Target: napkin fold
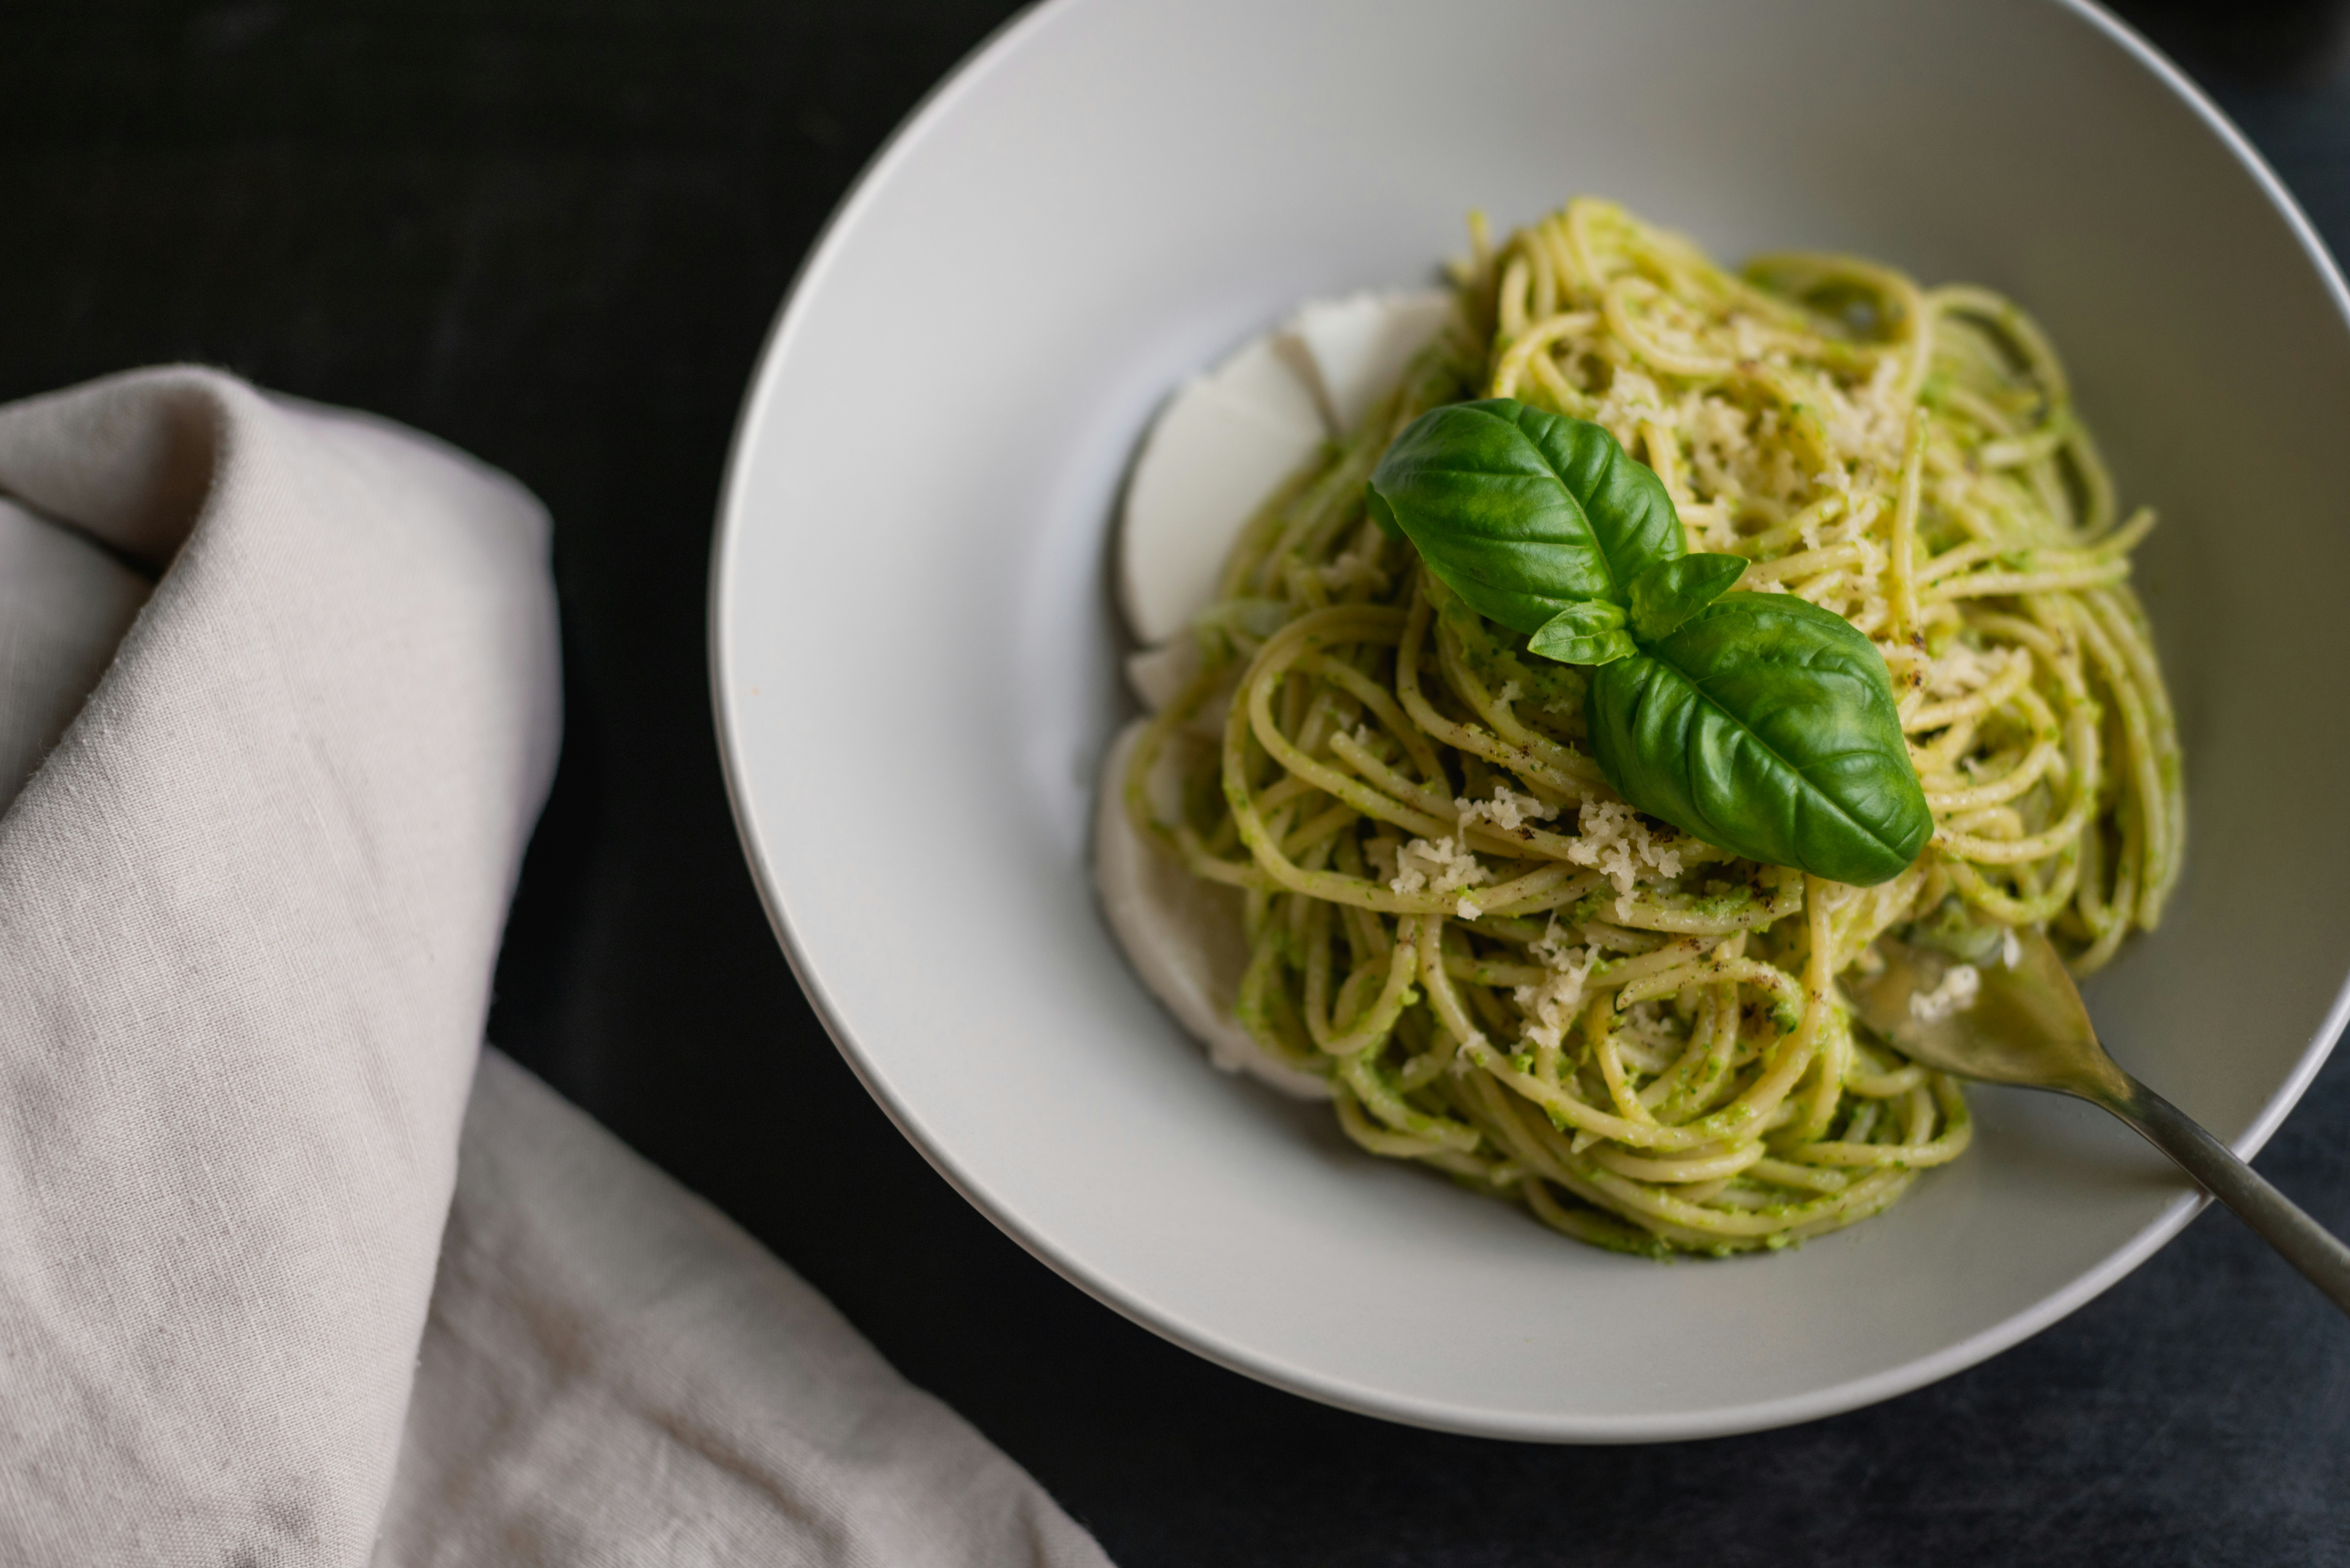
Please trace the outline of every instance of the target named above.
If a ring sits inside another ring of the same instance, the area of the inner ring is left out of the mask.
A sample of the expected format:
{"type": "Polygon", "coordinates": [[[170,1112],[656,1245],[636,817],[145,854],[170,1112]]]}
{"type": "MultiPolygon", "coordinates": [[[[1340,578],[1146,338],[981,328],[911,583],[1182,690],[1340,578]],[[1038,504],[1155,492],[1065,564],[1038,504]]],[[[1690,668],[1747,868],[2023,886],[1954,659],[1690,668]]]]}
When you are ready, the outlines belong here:
{"type": "Polygon", "coordinates": [[[738,1229],[651,1168],[504,1055],[486,1052],[466,1116],[457,1185],[379,1562],[387,1564],[558,1563],[584,1568],[653,1563],[968,1564],[1107,1568],[1097,1547],[1018,1469],[941,1403],[901,1380],[825,1301],[738,1229]]]}
{"type": "Polygon", "coordinates": [[[0,1561],[455,1563],[785,1561],[820,1563],[1104,1563],[1092,1541],[976,1431],[902,1381],[790,1272],[510,1062],[478,1051],[503,915],[557,750],[557,661],[545,514],[525,490],[463,454],[389,423],[265,395],[216,371],[140,371],[0,410],[0,801],[22,784],[0,821],[0,1561]]]}

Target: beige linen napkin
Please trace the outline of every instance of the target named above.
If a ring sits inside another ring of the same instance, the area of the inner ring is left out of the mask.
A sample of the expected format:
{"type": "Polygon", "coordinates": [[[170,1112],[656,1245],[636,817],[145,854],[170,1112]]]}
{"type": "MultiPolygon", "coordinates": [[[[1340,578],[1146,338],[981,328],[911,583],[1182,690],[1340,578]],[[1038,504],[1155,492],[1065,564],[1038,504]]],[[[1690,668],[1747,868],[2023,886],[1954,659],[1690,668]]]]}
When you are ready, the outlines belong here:
{"type": "Polygon", "coordinates": [[[514,1064],[477,1050],[504,909],[552,766],[557,730],[556,629],[541,509],[511,480],[397,426],[265,396],[217,372],[167,369],[0,407],[0,1562],[93,1563],[1104,1563],[1095,1543],[976,1431],[896,1376],[804,1282],[514,1064]]]}

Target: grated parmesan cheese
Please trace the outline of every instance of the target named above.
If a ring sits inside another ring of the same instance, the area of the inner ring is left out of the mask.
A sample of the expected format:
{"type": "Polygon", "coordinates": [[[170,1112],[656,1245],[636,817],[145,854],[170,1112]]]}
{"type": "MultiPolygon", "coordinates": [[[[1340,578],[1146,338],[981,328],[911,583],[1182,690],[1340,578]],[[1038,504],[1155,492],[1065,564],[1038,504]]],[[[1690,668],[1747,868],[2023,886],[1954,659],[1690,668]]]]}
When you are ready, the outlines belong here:
{"type": "Polygon", "coordinates": [[[1550,820],[1557,816],[1559,808],[1547,805],[1535,797],[1516,793],[1498,780],[1493,783],[1492,800],[1478,802],[1467,797],[1457,797],[1454,802],[1459,822],[1458,835],[1463,843],[1471,824],[1481,820],[1489,822],[1503,832],[1515,832],[1532,821],[1550,820]]]}
{"type": "Polygon", "coordinates": [[[1388,887],[1399,895],[1427,891],[1440,894],[1460,892],[1455,913],[1461,919],[1476,919],[1482,909],[1463,889],[1489,882],[1491,874],[1456,836],[1434,840],[1415,837],[1396,854],[1396,873],[1388,887]]]}
{"type": "Polygon", "coordinates": [[[1953,640],[1941,655],[1926,665],[1925,688],[1929,695],[1939,699],[1959,698],[1981,689],[2007,671],[2014,654],[2002,650],[1986,653],[1963,641],[1953,640]]]}
{"type": "Polygon", "coordinates": [[[1733,312],[1727,317],[1726,325],[1731,336],[1733,353],[1741,361],[1760,361],[1769,349],[1769,339],[1762,323],[1752,317],[1742,312],[1733,312]]]}
{"type": "Polygon", "coordinates": [[[1636,1003],[1620,1014],[1621,1024],[1625,1032],[1642,1044],[1651,1047],[1674,1047],[1681,1044],[1682,1037],[1664,1002],[1652,1000],[1636,1003]]]}
{"type": "Polygon", "coordinates": [[[1598,957],[1595,949],[1570,947],[1558,930],[1555,915],[1544,937],[1530,945],[1528,950],[1548,971],[1540,982],[1515,987],[1512,995],[1524,1016],[1521,1036],[1526,1043],[1545,1048],[1557,1049],[1580,1007],[1586,980],[1598,957]]]}
{"type": "Polygon", "coordinates": [[[1618,368],[1592,421],[1619,432],[1619,439],[1627,441],[1640,421],[1647,420],[1668,425],[1677,421],[1677,412],[1666,402],[1653,379],[1636,371],[1618,368]]]}
{"type": "Polygon", "coordinates": [[[1618,896],[1628,896],[1645,868],[1661,877],[1678,877],[1682,871],[1679,851],[1671,839],[1654,836],[1631,808],[1618,800],[1594,800],[1581,807],[1577,838],[1567,848],[1568,857],[1575,863],[1597,868],[1612,882],[1618,896]]]}
{"type": "Polygon", "coordinates": [[[1935,1023],[1969,1010],[1974,1005],[1981,990],[1981,974],[1974,965],[1959,964],[1949,968],[1939,984],[1929,992],[1911,994],[1909,1007],[1912,1016],[1921,1022],[1935,1023]]]}

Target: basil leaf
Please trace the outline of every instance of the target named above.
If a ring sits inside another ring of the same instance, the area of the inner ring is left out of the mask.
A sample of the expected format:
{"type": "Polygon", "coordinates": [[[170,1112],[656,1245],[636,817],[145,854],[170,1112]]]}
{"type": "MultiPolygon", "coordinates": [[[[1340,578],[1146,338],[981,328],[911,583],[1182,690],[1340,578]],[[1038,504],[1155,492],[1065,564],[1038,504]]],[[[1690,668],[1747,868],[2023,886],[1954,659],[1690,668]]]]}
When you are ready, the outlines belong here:
{"type": "Polygon", "coordinates": [[[1631,580],[1654,565],[1686,554],[1681,525],[1668,493],[1652,471],[1631,459],[1604,427],[1537,410],[1508,398],[1442,406],[1419,417],[1396,439],[1367,482],[1367,505],[1380,525],[1410,540],[1430,569],[1481,614],[1519,633],[1535,632],[1574,603],[1602,599],[1627,606],[1631,580]]]}
{"type": "Polygon", "coordinates": [[[1695,554],[1659,562],[1632,580],[1629,596],[1630,621],[1635,635],[1643,640],[1654,640],[1670,634],[1701,608],[1721,597],[1738,581],[1749,564],[1745,557],[1724,554],[1695,554]]]}
{"type": "Polygon", "coordinates": [[[1638,650],[1631,634],[1626,630],[1626,611],[1605,599],[1573,603],[1530,636],[1529,651],[1559,662],[1592,666],[1604,665],[1629,656],[1638,650]]]}
{"type": "Polygon", "coordinates": [[[1596,672],[1586,705],[1595,758],[1616,788],[1633,806],[1736,855],[1862,886],[1884,882],[1909,866],[1931,836],[1933,821],[1901,733],[1889,678],[1877,648],[1840,616],[1788,596],[1738,593],[1704,607],[1670,634],[1596,672]]]}

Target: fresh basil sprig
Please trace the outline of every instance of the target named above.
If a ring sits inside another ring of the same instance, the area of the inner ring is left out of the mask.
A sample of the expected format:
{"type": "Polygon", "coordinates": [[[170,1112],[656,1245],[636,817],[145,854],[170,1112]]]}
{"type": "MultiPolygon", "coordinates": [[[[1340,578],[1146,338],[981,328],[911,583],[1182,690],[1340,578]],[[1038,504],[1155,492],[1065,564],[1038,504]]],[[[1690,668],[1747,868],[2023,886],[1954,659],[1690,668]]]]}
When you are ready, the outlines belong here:
{"type": "Polygon", "coordinates": [[[1679,516],[1656,473],[1630,458],[1605,428],[1498,399],[1431,410],[1399,434],[1368,481],[1367,503],[1381,526],[1413,544],[1430,571],[1482,615],[1528,637],[1530,652],[1571,664],[1598,666],[1585,700],[1594,756],[1614,787],[1635,807],[1734,854],[1857,885],[1882,883],[1912,864],[1932,833],[1932,818],[1907,751],[1885,662],[1869,640],[1841,617],[1789,596],[1729,593],[1747,564],[1735,555],[1688,554],[1679,516]]]}
{"type": "Polygon", "coordinates": [[[1669,496],[1652,471],[1630,459],[1603,426],[1556,416],[1506,398],[1440,407],[1418,418],[1391,444],[1368,483],[1368,510],[1391,535],[1409,538],[1435,574],[1480,613],[1521,633],[1532,633],[1575,604],[1602,602],[1627,609],[1629,581],[1653,563],[1684,556],[1683,530],[1669,496]]]}
{"type": "Polygon", "coordinates": [[[1595,758],[1619,793],[1638,808],[1748,858],[1802,868],[1839,882],[1871,886],[1897,876],[1913,862],[1932,834],[1932,818],[1902,736],[1886,664],[1875,647],[1842,617],[1791,596],[1747,593],[1718,599],[1662,638],[1598,670],[1586,695],[1586,715],[1595,758]]]}

